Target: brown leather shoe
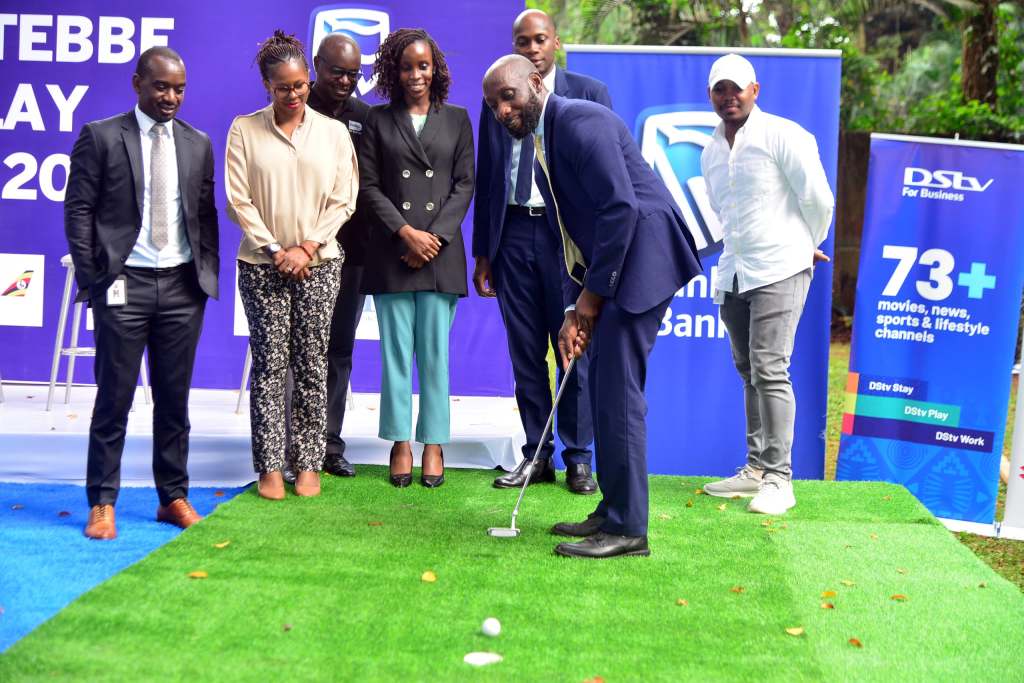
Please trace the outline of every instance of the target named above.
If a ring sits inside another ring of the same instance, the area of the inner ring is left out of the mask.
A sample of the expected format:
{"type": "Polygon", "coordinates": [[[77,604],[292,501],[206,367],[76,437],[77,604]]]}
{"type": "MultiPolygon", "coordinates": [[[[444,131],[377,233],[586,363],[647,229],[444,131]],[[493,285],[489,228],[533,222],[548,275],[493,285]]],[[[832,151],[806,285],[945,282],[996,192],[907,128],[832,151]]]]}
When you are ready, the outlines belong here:
{"type": "Polygon", "coordinates": [[[156,516],[157,521],[172,524],[183,529],[187,528],[203,519],[194,509],[187,498],[180,498],[173,501],[167,506],[158,506],[156,516]]]}
{"type": "Polygon", "coordinates": [[[270,500],[282,500],[285,496],[284,479],[281,471],[273,471],[260,474],[257,486],[258,494],[263,498],[270,500]]]}
{"type": "Polygon", "coordinates": [[[84,535],[90,539],[101,540],[111,540],[116,538],[117,534],[115,519],[114,505],[105,504],[107,505],[96,505],[91,508],[88,522],[84,530],[84,535]]]}
{"type": "Polygon", "coordinates": [[[314,471],[298,471],[294,489],[297,496],[312,497],[320,495],[321,489],[319,473],[314,471]]]}

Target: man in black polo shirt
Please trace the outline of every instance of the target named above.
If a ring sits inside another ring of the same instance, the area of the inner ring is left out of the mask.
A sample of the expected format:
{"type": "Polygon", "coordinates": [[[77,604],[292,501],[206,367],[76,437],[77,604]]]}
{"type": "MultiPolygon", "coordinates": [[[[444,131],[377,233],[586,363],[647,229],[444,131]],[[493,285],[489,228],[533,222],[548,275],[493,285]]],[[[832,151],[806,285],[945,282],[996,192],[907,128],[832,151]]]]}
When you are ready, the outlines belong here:
{"type": "MultiPolygon", "coordinates": [[[[327,454],[323,470],[337,476],[355,476],[355,467],[344,458],[346,444],[341,435],[351,370],[355,334],[364,304],[364,296],[359,294],[368,225],[363,214],[357,207],[356,214],[340,229],[339,238],[345,256],[340,289],[331,321],[328,360],[327,454]]],[[[360,77],[361,54],[357,43],[347,35],[336,33],[323,38],[314,60],[315,79],[306,103],[316,111],[344,123],[348,129],[357,152],[362,138],[362,129],[370,107],[364,102],[351,96],[360,77]]]]}

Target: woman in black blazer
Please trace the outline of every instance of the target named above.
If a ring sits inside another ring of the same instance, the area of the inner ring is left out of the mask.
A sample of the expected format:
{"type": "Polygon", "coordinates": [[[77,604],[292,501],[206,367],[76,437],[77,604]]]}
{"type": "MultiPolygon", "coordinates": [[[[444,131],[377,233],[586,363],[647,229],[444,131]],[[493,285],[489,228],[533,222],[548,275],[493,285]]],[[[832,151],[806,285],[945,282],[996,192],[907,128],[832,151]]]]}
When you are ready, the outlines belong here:
{"type": "Polygon", "coordinates": [[[466,265],[461,226],[473,194],[474,176],[472,127],[466,109],[446,104],[450,80],[444,56],[430,36],[420,29],[401,29],[386,37],[374,66],[378,93],[389,103],[372,107],[365,125],[359,157],[361,185],[359,200],[373,220],[361,290],[374,296],[380,330],[382,357],[382,380],[379,437],[395,442],[390,453],[390,482],[399,488],[411,484],[413,457],[410,441],[412,402],[411,373],[414,354],[417,362],[421,397],[415,439],[423,444],[421,484],[434,488],[444,483],[442,445],[450,439],[450,416],[448,386],[448,337],[458,297],[466,296],[466,265]]]}

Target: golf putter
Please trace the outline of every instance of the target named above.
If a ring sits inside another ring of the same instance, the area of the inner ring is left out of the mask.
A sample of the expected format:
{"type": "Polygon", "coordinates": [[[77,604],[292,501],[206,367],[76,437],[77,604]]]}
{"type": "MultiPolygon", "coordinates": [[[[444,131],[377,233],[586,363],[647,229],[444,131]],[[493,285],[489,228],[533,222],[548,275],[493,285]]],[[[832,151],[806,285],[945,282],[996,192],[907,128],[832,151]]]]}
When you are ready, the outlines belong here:
{"type": "Polygon", "coordinates": [[[525,479],[512,514],[511,526],[507,528],[503,527],[492,527],[487,530],[490,536],[506,538],[516,537],[520,535],[520,531],[516,526],[516,522],[522,500],[531,478],[533,469],[537,462],[541,449],[547,438],[552,428],[554,418],[563,393],[567,385],[568,380],[575,366],[577,358],[573,357],[570,361],[554,399],[552,408],[532,459],[527,470],[525,479]]]}

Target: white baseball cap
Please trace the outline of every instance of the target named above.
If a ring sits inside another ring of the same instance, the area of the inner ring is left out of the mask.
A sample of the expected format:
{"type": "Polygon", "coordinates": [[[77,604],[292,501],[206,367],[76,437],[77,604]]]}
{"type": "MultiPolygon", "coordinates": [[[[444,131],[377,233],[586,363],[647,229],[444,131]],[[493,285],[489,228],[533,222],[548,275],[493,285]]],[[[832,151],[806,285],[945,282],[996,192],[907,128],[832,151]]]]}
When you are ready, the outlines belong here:
{"type": "Polygon", "coordinates": [[[734,53],[730,53],[721,57],[714,62],[711,68],[708,80],[708,87],[713,88],[719,81],[726,80],[734,82],[739,88],[744,89],[752,83],[756,82],[755,70],[752,65],[746,58],[734,53]]]}

